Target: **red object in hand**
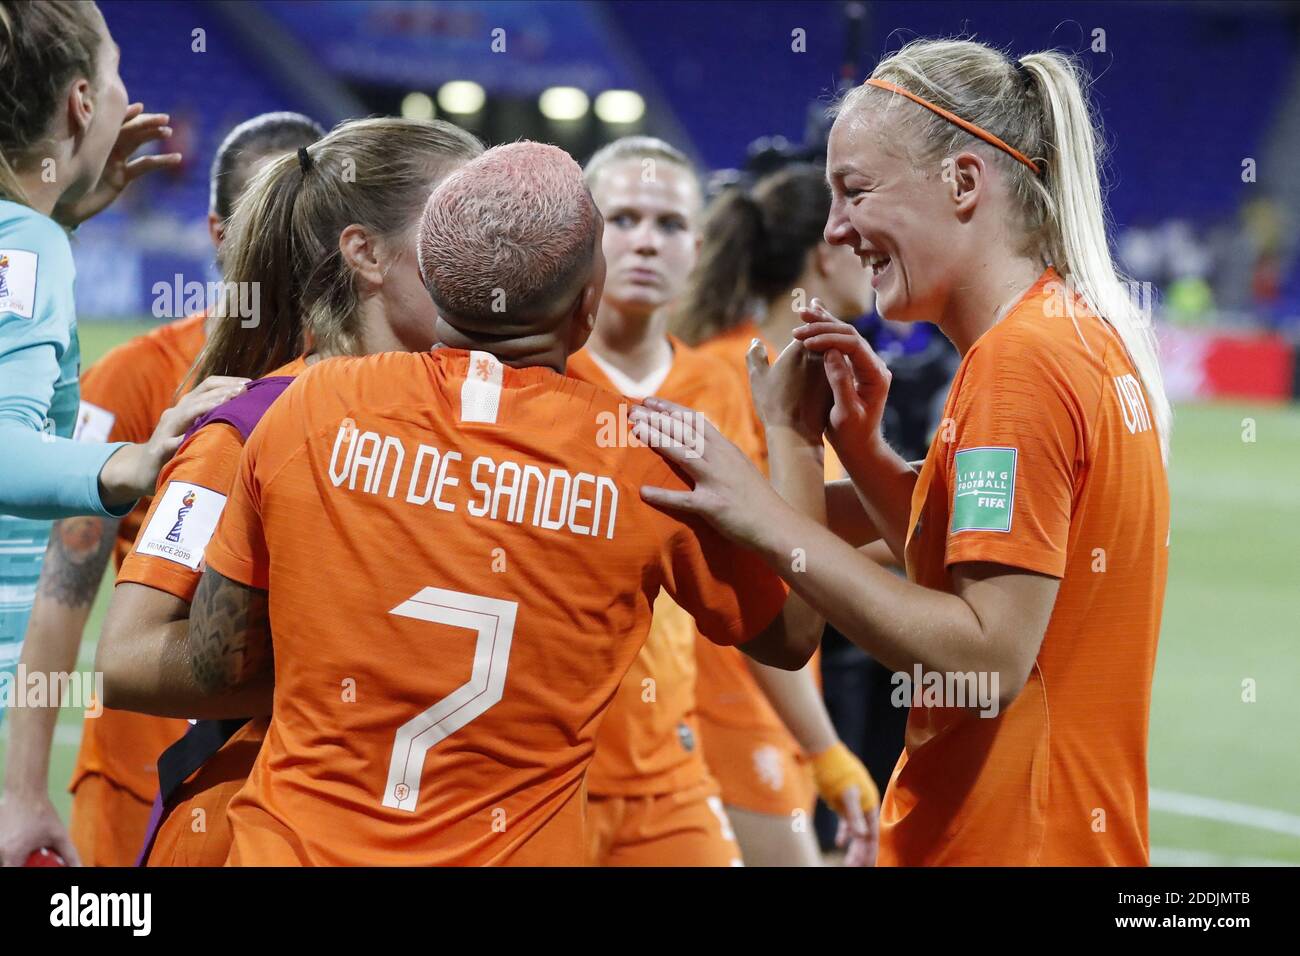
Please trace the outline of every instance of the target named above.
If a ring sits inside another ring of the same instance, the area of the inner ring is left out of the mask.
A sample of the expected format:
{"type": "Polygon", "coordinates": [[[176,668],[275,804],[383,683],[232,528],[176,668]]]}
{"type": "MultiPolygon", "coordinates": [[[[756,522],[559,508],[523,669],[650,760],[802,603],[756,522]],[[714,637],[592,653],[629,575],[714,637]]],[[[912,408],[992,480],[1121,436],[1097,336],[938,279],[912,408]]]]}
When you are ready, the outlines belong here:
{"type": "Polygon", "coordinates": [[[48,847],[31,852],[24,865],[28,867],[65,867],[68,863],[57,853],[48,847]]]}

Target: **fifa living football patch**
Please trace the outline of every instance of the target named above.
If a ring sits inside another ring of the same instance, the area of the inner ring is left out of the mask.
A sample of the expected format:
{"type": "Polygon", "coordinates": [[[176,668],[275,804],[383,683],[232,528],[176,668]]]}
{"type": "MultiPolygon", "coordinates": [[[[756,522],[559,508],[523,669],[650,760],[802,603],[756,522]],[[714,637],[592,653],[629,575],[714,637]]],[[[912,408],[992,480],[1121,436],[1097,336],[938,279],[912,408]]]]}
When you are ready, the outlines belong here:
{"type": "Polygon", "coordinates": [[[33,318],[36,286],[38,257],[36,253],[24,250],[0,250],[0,312],[10,312],[26,319],[33,318]]]}
{"type": "Polygon", "coordinates": [[[167,486],[136,546],[137,553],[161,558],[181,564],[197,571],[202,560],[205,547],[213,535],[227,497],[208,488],[179,481],[171,481],[167,486]]]}
{"type": "Polygon", "coordinates": [[[987,531],[1010,532],[1012,519],[1018,451],[1013,447],[982,447],[957,451],[954,458],[955,486],[950,534],[964,531],[987,531]]]}

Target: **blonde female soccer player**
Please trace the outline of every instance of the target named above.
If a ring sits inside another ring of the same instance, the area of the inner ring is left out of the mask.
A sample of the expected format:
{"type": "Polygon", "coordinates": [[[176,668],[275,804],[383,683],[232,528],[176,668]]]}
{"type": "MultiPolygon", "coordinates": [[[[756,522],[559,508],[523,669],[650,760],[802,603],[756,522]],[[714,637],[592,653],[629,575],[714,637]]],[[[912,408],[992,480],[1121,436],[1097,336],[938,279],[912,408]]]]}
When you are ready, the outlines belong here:
{"type": "MultiPolygon", "coordinates": [[[[1013,60],[978,42],[920,40],[881,61],[868,82],[845,98],[829,139],[828,175],[834,195],[826,239],[852,247],[872,273],[880,314],[893,320],[934,320],[963,355],[938,432],[919,475],[882,442],[879,425],[890,374],[861,338],[825,314],[809,314],[792,347],[822,353],[835,402],[825,427],[859,494],[863,532],[850,543],[798,516],[777,499],[739,450],[706,426],[701,458],[656,448],[695,479],[691,492],[642,489],[660,507],[703,515],[729,536],[755,548],[830,622],[879,660],[914,680],[907,742],[881,806],[881,864],[1140,865],[1148,862],[1146,743],[1150,690],[1167,568],[1169,501],[1164,460],[1171,417],[1150,335],[1111,264],[1098,179],[1097,134],[1078,66],[1056,51],[1013,60]],[[906,562],[909,580],[899,580],[857,552],[871,530],[906,562]],[[789,556],[797,548],[806,556],[805,571],[792,571],[789,556]]],[[[657,441],[649,412],[680,411],[651,399],[637,415],[640,434],[657,441]]],[[[757,349],[751,362],[759,390],[774,386],[757,349]]]]}

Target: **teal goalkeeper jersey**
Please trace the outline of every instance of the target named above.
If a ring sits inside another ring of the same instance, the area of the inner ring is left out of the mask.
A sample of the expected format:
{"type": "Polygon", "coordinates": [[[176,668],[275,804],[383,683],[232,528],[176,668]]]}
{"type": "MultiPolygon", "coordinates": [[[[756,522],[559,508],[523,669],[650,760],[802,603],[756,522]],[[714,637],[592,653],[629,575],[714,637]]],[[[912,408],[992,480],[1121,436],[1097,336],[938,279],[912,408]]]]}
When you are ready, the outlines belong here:
{"type": "Polygon", "coordinates": [[[129,511],[107,512],[99,498],[98,475],[104,463],[122,444],[75,443],[72,438],[78,412],[80,351],[76,328],[73,289],[74,265],[67,233],[53,220],[25,206],[0,199],[0,717],[12,688],[10,676],[19,656],[53,519],[85,513],[116,517],[129,511]]]}

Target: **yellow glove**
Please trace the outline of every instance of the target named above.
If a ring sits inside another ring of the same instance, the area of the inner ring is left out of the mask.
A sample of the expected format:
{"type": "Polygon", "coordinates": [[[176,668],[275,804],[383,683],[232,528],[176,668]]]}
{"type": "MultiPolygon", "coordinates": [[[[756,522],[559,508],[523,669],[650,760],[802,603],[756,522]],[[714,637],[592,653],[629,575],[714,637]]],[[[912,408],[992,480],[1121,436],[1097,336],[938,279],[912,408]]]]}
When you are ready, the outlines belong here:
{"type": "Polygon", "coordinates": [[[863,763],[841,741],[812,758],[811,764],[816,788],[820,797],[841,816],[846,812],[843,803],[846,791],[853,786],[858,788],[861,808],[864,813],[869,813],[879,805],[880,799],[878,790],[863,763]]]}

